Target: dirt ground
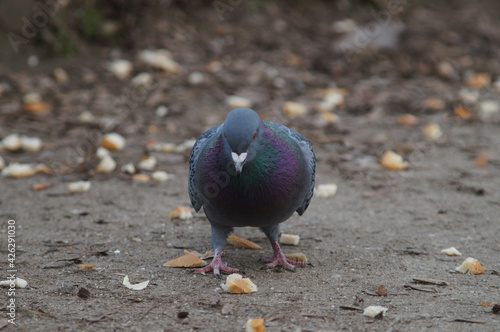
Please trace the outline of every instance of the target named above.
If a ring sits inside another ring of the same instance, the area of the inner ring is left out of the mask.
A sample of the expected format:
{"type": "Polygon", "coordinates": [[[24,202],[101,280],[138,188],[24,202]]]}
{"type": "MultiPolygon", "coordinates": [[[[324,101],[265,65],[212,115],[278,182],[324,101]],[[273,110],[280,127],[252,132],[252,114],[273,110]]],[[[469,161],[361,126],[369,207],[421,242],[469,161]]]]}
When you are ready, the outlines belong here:
{"type": "Polygon", "coordinates": [[[41,137],[44,146],[39,153],[1,151],[5,163],[44,163],[54,172],[21,179],[0,177],[0,227],[3,280],[7,274],[8,220],[16,220],[16,275],[28,281],[28,288],[16,289],[16,326],[6,321],[10,296],[2,290],[0,329],[24,331],[243,331],[248,318],[263,317],[267,331],[499,331],[500,315],[493,313],[492,304],[500,301],[500,113],[495,109],[500,101],[500,5],[495,2],[403,2],[404,11],[390,11],[388,7],[353,6],[346,1],[291,4],[276,2],[257,6],[235,5],[220,15],[209,5],[189,14],[179,8],[149,14],[153,23],[138,30],[133,49],[90,45],[86,53],[67,59],[39,55],[39,64],[31,68],[23,65],[36,46],[28,44],[24,52],[0,64],[0,139],[12,133],[41,137]],[[339,191],[333,198],[314,197],[306,213],[282,223],[282,231],[302,236],[298,247],[284,246],[285,253],[303,252],[314,266],[291,271],[260,269],[259,257],[271,253],[270,244],[259,229],[241,228],[234,232],[263,246],[261,251],[226,246],[223,257],[230,266],[243,269],[259,289],[256,293],[237,295],[225,293],[214,275],[192,275],[185,269],[165,268],[162,264],[183,254],[183,249],[201,251],[209,250],[210,226],[202,212],[187,220],[169,220],[169,213],[177,206],[190,206],[187,188],[189,148],[173,153],[152,152],[147,149],[154,141],[181,144],[224,120],[230,108],[224,101],[229,94],[249,98],[261,117],[293,127],[312,142],[317,158],[317,184],[336,183],[339,191]],[[110,153],[119,166],[112,174],[95,173],[95,157],[79,165],[78,160],[89,154],[89,142],[96,142],[107,132],[118,132],[127,139],[126,149],[110,153]],[[141,183],[119,170],[126,163],[137,164],[145,153],[157,157],[156,169],[170,173],[169,181],[141,183]],[[139,50],[167,48],[181,68],[179,74],[169,74],[146,67],[137,60],[139,50]],[[113,58],[129,59],[134,65],[132,77],[147,70],[154,79],[148,87],[134,87],[128,79],[118,80],[106,67],[113,58]],[[317,109],[319,89],[340,88],[346,99],[332,111],[339,119],[329,124],[317,109]],[[386,150],[398,152],[410,164],[406,171],[389,171],[378,163],[386,150]],[[356,42],[356,33],[340,33],[349,17],[361,27],[376,29],[369,45],[356,42]],[[37,91],[50,110],[36,115],[23,110],[23,95],[37,91]],[[478,275],[461,274],[454,271],[468,256],[479,260],[486,272],[478,275]],[[307,114],[292,120],[282,114],[284,101],[297,101],[307,106],[307,114]],[[68,195],[67,182],[90,179],[93,187],[86,193],[68,195]],[[388,308],[384,318],[370,318],[351,308],[366,308],[372,304],[388,308]],[[121,285],[125,273],[133,283],[151,280],[147,288],[136,292],[121,285]],[[422,129],[429,123],[438,123],[443,134],[434,140],[425,136],[422,129]],[[402,125],[397,122],[402,114],[413,114],[420,122],[415,126],[402,125]],[[412,278],[428,278],[446,281],[450,286],[417,284],[412,278]],[[56,82],[53,69],[62,68],[69,76],[68,82],[56,82]],[[87,109],[97,118],[95,122],[84,124],[77,119],[87,109]],[[399,35],[390,45],[377,44],[374,37],[399,35]],[[447,256],[440,250],[455,246],[463,256],[447,256]],[[164,118],[155,113],[160,104],[169,108],[164,118]],[[202,72],[203,80],[197,84],[189,73],[202,72]],[[51,184],[46,190],[32,191],[34,184],[51,184]],[[386,298],[375,293],[381,284],[388,290],[386,298]],[[389,12],[391,24],[376,20],[389,12]],[[94,265],[92,270],[78,270],[77,264],[94,265]]]}

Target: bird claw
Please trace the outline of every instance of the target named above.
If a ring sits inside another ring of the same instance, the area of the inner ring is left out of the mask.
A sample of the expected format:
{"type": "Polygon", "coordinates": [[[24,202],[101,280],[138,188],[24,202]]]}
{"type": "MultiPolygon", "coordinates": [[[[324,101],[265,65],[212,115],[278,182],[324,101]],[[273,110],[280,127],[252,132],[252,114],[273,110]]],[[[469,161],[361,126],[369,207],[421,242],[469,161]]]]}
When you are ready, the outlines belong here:
{"type": "Polygon", "coordinates": [[[294,272],[296,271],[296,267],[304,267],[307,265],[313,266],[312,265],[311,263],[307,263],[295,261],[289,259],[284,256],[281,257],[279,256],[273,258],[265,257],[261,259],[260,260],[260,261],[265,262],[269,262],[269,263],[261,267],[261,270],[275,267],[280,266],[284,267],[284,268],[294,272]]]}
{"type": "Polygon", "coordinates": [[[258,263],[259,262],[269,263],[273,261],[273,258],[269,257],[262,257],[258,259],[258,263]]]}
{"type": "Polygon", "coordinates": [[[269,263],[260,268],[263,269],[272,268],[277,266],[281,266],[285,268],[294,272],[296,271],[296,267],[304,267],[307,265],[313,265],[309,263],[295,261],[290,259],[286,258],[281,249],[277,241],[271,241],[274,253],[272,258],[268,257],[263,257],[259,260],[262,262],[267,262],[269,263]]]}
{"type": "MultiPolygon", "coordinates": [[[[296,272],[296,268],[295,264],[302,264],[301,262],[297,262],[289,260],[288,260],[285,262],[280,261],[276,259],[272,262],[261,267],[260,269],[263,270],[279,266],[281,266],[284,268],[293,272],[296,272]]],[[[296,265],[301,267],[304,265],[296,265]]]]}
{"type": "Polygon", "coordinates": [[[210,264],[209,265],[202,268],[191,270],[192,273],[199,274],[199,273],[203,274],[207,272],[213,271],[214,276],[219,279],[222,279],[221,272],[234,273],[241,273],[243,272],[235,268],[230,267],[220,259],[214,258],[210,264]]]}

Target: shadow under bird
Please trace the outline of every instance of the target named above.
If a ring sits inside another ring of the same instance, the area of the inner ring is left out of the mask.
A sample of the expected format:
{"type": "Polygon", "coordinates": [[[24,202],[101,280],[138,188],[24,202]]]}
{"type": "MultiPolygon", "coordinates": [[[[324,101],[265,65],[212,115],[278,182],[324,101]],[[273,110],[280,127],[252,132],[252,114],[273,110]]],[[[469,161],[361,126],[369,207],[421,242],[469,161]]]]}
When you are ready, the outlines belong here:
{"type": "Polygon", "coordinates": [[[261,259],[268,264],[262,268],[281,266],[295,272],[296,266],[303,267],[307,263],[294,261],[285,257],[278,242],[279,224],[287,219],[296,211],[300,216],[306,211],[313,195],[315,179],[315,156],[310,143],[301,135],[295,131],[277,123],[262,121],[255,111],[248,108],[236,108],[229,113],[224,123],[210,129],[201,135],[191,151],[189,177],[189,195],[193,206],[197,212],[203,207],[212,228],[211,243],[214,250],[214,258],[208,266],[194,270],[194,274],[212,271],[216,277],[220,278],[220,272],[239,273],[238,269],[230,267],[221,260],[222,250],[233,227],[259,227],[266,235],[270,241],[274,252],[272,257],[261,259]]]}

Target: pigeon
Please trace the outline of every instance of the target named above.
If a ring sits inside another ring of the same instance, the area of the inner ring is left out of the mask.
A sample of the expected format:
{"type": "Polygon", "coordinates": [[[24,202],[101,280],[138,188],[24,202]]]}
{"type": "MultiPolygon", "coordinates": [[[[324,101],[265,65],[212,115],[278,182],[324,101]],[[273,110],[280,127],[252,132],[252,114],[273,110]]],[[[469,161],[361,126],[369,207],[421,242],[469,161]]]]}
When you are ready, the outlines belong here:
{"type": "Polygon", "coordinates": [[[188,185],[191,204],[198,213],[202,206],[211,226],[211,245],[214,250],[214,257],[211,263],[205,267],[193,270],[194,274],[212,271],[217,278],[221,278],[220,272],[237,273],[245,273],[237,269],[230,267],[221,259],[222,249],[234,227],[259,227],[269,239],[274,253],[272,257],[261,259],[267,263],[263,268],[281,266],[289,270],[296,271],[296,266],[305,267],[307,263],[294,261],[285,257],[278,242],[279,224],[287,220],[295,211],[300,215],[306,211],[313,195],[315,179],[315,157],[311,144],[299,133],[283,125],[261,120],[256,112],[248,108],[237,108],[229,112],[224,123],[210,129],[201,135],[194,145],[190,156],[188,185]]]}

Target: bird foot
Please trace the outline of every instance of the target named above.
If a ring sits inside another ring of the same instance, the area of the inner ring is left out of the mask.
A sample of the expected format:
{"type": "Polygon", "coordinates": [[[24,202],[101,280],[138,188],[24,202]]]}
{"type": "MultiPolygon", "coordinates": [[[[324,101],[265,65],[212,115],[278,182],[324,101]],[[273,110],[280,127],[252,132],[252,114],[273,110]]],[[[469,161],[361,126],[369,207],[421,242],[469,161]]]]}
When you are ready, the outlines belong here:
{"type": "Polygon", "coordinates": [[[265,262],[269,262],[269,263],[265,265],[260,269],[265,269],[272,268],[278,266],[282,266],[286,269],[293,271],[296,271],[296,267],[304,267],[309,264],[304,262],[300,262],[291,260],[287,258],[283,255],[283,257],[269,258],[271,257],[264,257],[259,261],[265,262]]]}
{"type": "Polygon", "coordinates": [[[197,274],[201,273],[203,274],[207,272],[213,271],[214,276],[218,278],[218,279],[222,279],[220,272],[223,271],[223,272],[234,273],[240,273],[244,274],[244,272],[239,270],[235,268],[230,267],[225,263],[222,261],[220,257],[215,257],[209,265],[202,268],[200,268],[192,270],[192,272],[197,274]]]}
{"type": "Polygon", "coordinates": [[[263,262],[269,262],[260,269],[265,269],[272,268],[277,266],[281,266],[288,270],[295,271],[297,266],[300,267],[304,267],[311,264],[303,262],[294,261],[286,258],[281,249],[277,241],[272,241],[272,245],[274,253],[272,258],[270,257],[264,257],[259,260],[263,262]]]}

